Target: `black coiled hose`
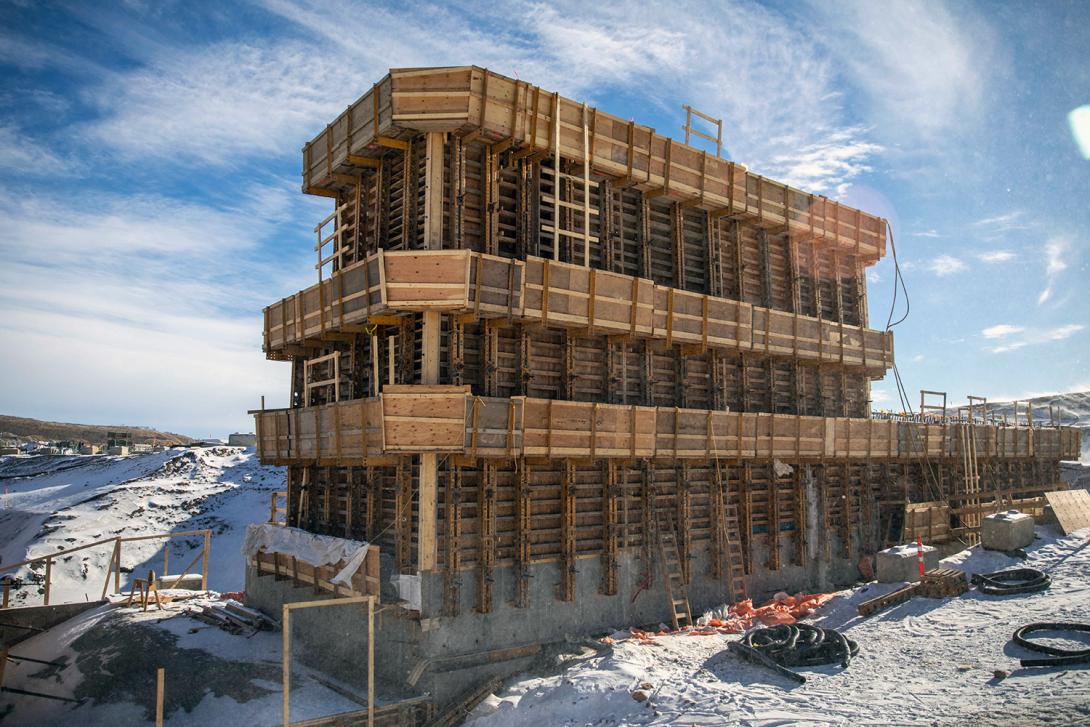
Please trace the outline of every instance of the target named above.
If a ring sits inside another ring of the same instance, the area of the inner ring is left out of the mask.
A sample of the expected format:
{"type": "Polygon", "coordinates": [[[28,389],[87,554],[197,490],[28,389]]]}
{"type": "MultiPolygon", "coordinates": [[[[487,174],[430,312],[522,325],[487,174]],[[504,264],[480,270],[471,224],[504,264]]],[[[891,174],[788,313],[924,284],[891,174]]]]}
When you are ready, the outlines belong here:
{"type": "Polygon", "coordinates": [[[852,657],[858,654],[859,648],[857,643],[833,629],[827,629],[807,624],[781,624],[773,627],[751,631],[742,639],[742,643],[756,650],[782,666],[810,666],[835,663],[847,667],[852,657]]]}
{"type": "Polygon", "coordinates": [[[1075,664],[1090,663],[1090,648],[1082,649],[1066,649],[1050,646],[1029,640],[1026,636],[1031,632],[1040,631],[1074,631],[1086,633],[1090,633],[1090,624],[1059,622],[1039,622],[1026,625],[1015,631],[1012,638],[1018,644],[1028,649],[1053,656],[1053,658],[1029,659],[1020,660],[1021,666],[1026,667],[1051,666],[1061,666],[1075,664]]]}
{"type": "Polygon", "coordinates": [[[970,580],[981,592],[991,595],[1008,595],[1037,592],[1049,589],[1052,580],[1049,575],[1039,570],[1032,568],[1018,568],[991,573],[974,574],[970,580]]]}

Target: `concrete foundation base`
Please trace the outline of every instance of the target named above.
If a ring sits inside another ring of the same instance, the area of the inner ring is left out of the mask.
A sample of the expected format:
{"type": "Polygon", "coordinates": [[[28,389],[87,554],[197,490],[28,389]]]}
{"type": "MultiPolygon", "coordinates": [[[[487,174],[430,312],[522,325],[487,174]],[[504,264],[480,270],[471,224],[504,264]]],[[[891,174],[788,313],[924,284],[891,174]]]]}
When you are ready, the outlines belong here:
{"type": "MultiPolygon", "coordinates": [[[[884,583],[899,582],[916,582],[920,580],[918,560],[918,546],[914,544],[906,544],[879,551],[876,558],[877,564],[876,572],[877,580],[884,583]]],[[[937,567],[941,556],[937,549],[931,546],[923,545],[925,571],[937,567]]]]}
{"type": "MultiPolygon", "coordinates": [[[[447,580],[443,572],[421,573],[421,610],[417,612],[391,605],[397,596],[383,592],[384,603],[376,618],[376,674],[380,694],[388,699],[425,695],[443,706],[467,689],[495,677],[505,677],[532,667],[535,660],[556,652],[548,647],[636,625],[655,625],[669,620],[669,607],[658,566],[650,584],[641,591],[646,570],[638,554],[620,554],[617,566],[617,593],[602,594],[602,561],[598,558],[579,558],[576,563],[576,598],[571,602],[559,601],[560,563],[536,563],[530,567],[529,608],[515,608],[516,575],[511,567],[496,568],[492,579],[493,602],[490,613],[478,612],[475,571],[460,573],[457,612],[451,615],[443,609],[447,580]]],[[[357,605],[299,610],[292,617],[294,659],[362,688],[366,682],[367,633],[365,611],[357,605]]],[[[785,565],[775,572],[765,569],[769,554],[755,546],[752,558],[756,572],[747,577],[747,593],[759,603],[778,591],[818,591],[858,581],[857,553],[846,559],[807,558],[801,565],[785,565]]],[[[319,598],[310,587],[295,587],[290,580],[278,580],[249,567],[246,579],[246,603],[279,620],[282,603],[319,598]]],[[[710,577],[710,557],[707,549],[694,549],[689,561],[692,580],[688,588],[694,618],[727,601],[727,582],[710,577]]],[[[388,584],[393,574],[389,559],[383,556],[383,583],[388,584]]],[[[789,563],[792,557],[785,549],[781,561],[789,563]]],[[[829,552],[840,552],[834,542],[829,552]]]]}
{"type": "Polygon", "coordinates": [[[1035,538],[1033,517],[1015,510],[1005,512],[989,515],[983,519],[981,529],[981,544],[985,549],[1008,551],[1023,548],[1031,544],[1035,538]]]}

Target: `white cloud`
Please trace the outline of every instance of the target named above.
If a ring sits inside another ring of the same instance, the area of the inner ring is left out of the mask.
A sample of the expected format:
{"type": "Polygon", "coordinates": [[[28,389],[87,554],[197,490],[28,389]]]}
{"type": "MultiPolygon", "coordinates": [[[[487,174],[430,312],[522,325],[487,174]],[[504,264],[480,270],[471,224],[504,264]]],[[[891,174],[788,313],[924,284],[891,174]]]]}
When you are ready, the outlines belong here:
{"type": "Polygon", "coordinates": [[[1024,210],[1013,210],[1013,211],[981,219],[974,222],[972,226],[979,227],[991,227],[996,228],[1009,229],[1014,225],[1021,225],[1021,220],[1024,214],[1024,210]]]}
{"type": "Polygon", "coordinates": [[[131,159],[168,155],[174,158],[209,163],[241,162],[241,154],[290,155],[346,107],[366,86],[362,69],[296,42],[243,44],[223,42],[165,52],[146,65],[131,71],[113,74],[85,94],[87,101],[99,107],[102,117],[86,126],[83,133],[94,143],[104,144],[131,159]]]}
{"type": "Polygon", "coordinates": [[[930,230],[920,231],[910,233],[911,235],[916,237],[937,238],[942,236],[934,229],[928,229],[930,230]]]}
{"type": "Polygon", "coordinates": [[[967,266],[961,259],[947,254],[943,254],[929,261],[925,266],[936,275],[942,277],[948,276],[966,270],[967,266]]]}
{"type": "Polygon", "coordinates": [[[993,353],[1004,353],[1022,348],[1028,345],[1028,341],[1016,341],[1008,343],[989,349],[993,353]]]}
{"type": "Polygon", "coordinates": [[[1024,327],[1015,326],[1007,324],[999,324],[983,329],[982,334],[986,339],[999,338],[1009,336],[1024,331],[1024,327]]]}
{"type": "Polygon", "coordinates": [[[1046,329],[1025,329],[1007,324],[1000,324],[983,330],[982,335],[989,339],[1008,339],[999,345],[988,349],[992,353],[1003,353],[1034,345],[1034,346],[1067,339],[1086,328],[1084,324],[1068,324],[1046,329]],[[1018,334],[1023,334],[1016,339],[1010,338],[1018,334]]]}
{"type": "Polygon", "coordinates": [[[1045,334],[1048,340],[1065,340],[1086,327],[1080,324],[1069,324],[1049,330],[1045,334]]]}
{"type": "Polygon", "coordinates": [[[1070,240],[1065,237],[1054,237],[1047,242],[1044,249],[1046,261],[1046,285],[1038,297],[1038,305],[1044,304],[1051,298],[1057,279],[1063,271],[1067,269],[1067,264],[1065,257],[1069,251],[1071,246],[1070,240]]]}
{"type": "Polygon", "coordinates": [[[848,80],[866,91],[873,118],[882,118],[887,135],[903,140],[906,135],[929,140],[948,140],[950,133],[973,127],[966,121],[981,112],[987,97],[987,74],[995,66],[994,33],[985,18],[953,3],[906,0],[898,3],[878,3],[861,0],[837,3],[811,1],[810,11],[833,27],[826,28],[829,48],[849,70],[848,80]]]}
{"type": "Polygon", "coordinates": [[[978,254],[977,257],[982,261],[986,263],[997,263],[1006,262],[1012,260],[1016,257],[1014,253],[1006,250],[995,250],[978,254]]]}
{"type": "Polygon", "coordinates": [[[94,420],[149,423],[176,431],[207,434],[206,426],[253,428],[245,414],[265,392],[279,399],[286,390],[287,370],[262,360],[260,310],[280,292],[294,291],[310,283],[308,250],[270,262],[262,252],[262,243],[286,217],[294,191],[254,184],[248,199],[237,206],[198,205],[152,196],[136,197],[98,193],[72,200],[58,195],[23,197],[0,196],[0,213],[7,222],[0,232],[0,308],[9,312],[0,321],[0,339],[21,343],[0,360],[0,379],[17,383],[5,392],[5,405],[31,416],[55,417],[64,412],[94,412],[94,420]]]}

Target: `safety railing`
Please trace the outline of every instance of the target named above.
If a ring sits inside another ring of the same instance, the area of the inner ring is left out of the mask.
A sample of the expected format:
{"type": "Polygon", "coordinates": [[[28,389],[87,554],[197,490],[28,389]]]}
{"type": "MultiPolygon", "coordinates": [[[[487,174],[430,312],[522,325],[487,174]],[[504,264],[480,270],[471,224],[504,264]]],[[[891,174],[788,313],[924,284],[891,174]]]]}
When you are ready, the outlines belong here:
{"type": "MultiPolygon", "coordinates": [[[[109,538],[34,558],[0,568],[0,574],[13,572],[23,567],[45,563],[44,584],[44,605],[50,605],[53,568],[55,562],[74,553],[111,544],[113,548],[102,589],[101,599],[105,599],[108,593],[112,594],[121,593],[120,575],[124,544],[155,539],[169,539],[185,537],[203,536],[203,544],[199,552],[180,573],[169,577],[169,544],[164,549],[162,574],[158,581],[169,587],[170,582],[176,584],[191,573],[199,560],[201,576],[201,590],[208,590],[208,565],[211,547],[211,529],[198,530],[135,536],[109,538]],[[111,575],[114,588],[110,591],[111,575]]],[[[12,592],[25,587],[42,585],[41,581],[29,579],[25,582],[13,579],[11,575],[4,575],[2,579],[2,597],[0,608],[8,608],[12,592]]]]}

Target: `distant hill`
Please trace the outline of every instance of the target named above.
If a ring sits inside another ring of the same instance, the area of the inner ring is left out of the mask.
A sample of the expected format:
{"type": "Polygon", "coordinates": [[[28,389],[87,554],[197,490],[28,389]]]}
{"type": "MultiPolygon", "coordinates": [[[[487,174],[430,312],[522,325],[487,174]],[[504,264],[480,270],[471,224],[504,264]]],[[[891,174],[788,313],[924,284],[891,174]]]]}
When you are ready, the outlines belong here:
{"type": "Polygon", "coordinates": [[[0,415],[0,438],[13,435],[22,440],[30,439],[48,441],[68,440],[88,442],[94,444],[105,444],[108,432],[131,432],[134,443],[188,444],[194,440],[187,436],[145,428],[117,425],[95,425],[44,421],[7,415],[0,415]]]}

